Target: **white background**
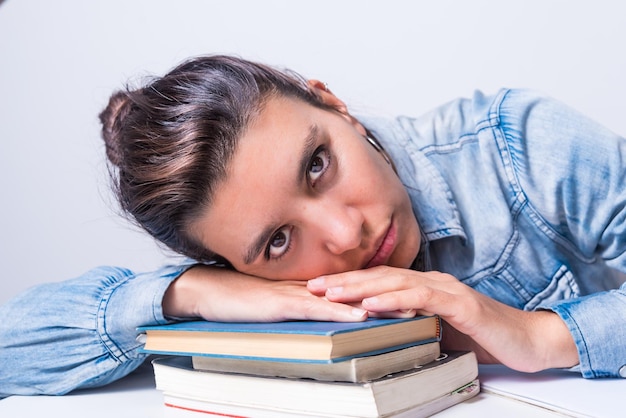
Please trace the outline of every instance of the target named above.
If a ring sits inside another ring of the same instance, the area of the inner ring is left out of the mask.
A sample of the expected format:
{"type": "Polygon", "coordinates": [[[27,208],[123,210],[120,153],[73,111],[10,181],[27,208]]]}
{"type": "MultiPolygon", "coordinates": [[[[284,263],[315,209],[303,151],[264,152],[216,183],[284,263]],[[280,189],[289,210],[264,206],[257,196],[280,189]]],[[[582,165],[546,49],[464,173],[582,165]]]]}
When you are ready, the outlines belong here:
{"type": "Polygon", "coordinates": [[[503,86],[536,88],[556,97],[595,118],[617,132],[626,135],[626,16],[621,1],[481,0],[394,1],[338,0],[297,1],[227,0],[98,0],[0,0],[0,303],[33,284],[72,278],[97,265],[118,265],[141,270],[152,269],[168,261],[168,255],[118,214],[115,202],[111,197],[97,116],[113,90],[147,75],[161,74],[192,54],[229,53],[296,70],[308,77],[321,79],[354,110],[387,114],[404,113],[416,115],[456,97],[471,95],[475,88],[491,93],[503,86]]]}

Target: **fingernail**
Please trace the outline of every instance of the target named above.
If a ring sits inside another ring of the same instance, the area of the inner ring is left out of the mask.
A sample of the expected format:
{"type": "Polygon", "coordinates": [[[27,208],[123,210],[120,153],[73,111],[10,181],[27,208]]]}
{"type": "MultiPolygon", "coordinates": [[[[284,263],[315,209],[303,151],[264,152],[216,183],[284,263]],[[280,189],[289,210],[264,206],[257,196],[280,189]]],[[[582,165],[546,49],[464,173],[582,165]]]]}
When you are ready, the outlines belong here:
{"type": "Polygon", "coordinates": [[[364,317],[367,313],[367,311],[363,309],[357,308],[353,308],[351,313],[353,314],[351,315],[357,318],[361,318],[364,317]]]}
{"type": "Polygon", "coordinates": [[[371,297],[369,298],[363,299],[362,304],[365,305],[369,305],[373,306],[377,304],[378,298],[376,297],[371,297]]]}
{"type": "Polygon", "coordinates": [[[319,277],[319,278],[312,279],[308,281],[308,284],[314,287],[323,287],[325,280],[323,277],[319,277]]]}
{"type": "Polygon", "coordinates": [[[327,289],[326,294],[329,295],[340,295],[343,291],[343,287],[339,286],[337,287],[332,287],[327,289]]]}

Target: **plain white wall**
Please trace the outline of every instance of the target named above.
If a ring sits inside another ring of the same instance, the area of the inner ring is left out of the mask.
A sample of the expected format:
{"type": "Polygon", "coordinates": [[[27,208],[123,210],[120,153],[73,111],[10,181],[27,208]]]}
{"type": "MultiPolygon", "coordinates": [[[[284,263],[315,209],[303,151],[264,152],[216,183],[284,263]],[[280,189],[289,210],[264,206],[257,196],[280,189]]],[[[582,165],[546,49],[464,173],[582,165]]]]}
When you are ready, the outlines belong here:
{"type": "Polygon", "coordinates": [[[161,74],[188,56],[209,53],[231,53],[280,66],[290,67],[309,77],[322,79],[355,110],[417,114],[478,88],[492,93],[502,86],[535,88],[548,93],[585,112],[621,134],[626,134],[626,81],[624,6],[619,1],[481,0],[394,1],[338,0],[295,1],[121,0],[92,1],[7,0],[0,3],[0,303],[33,284],[70,278],[100,264],[119,265],[145,271],[168,261],[168,255],[118,215],[109,188],[97,117],[112,91],[130,79],[152,74],[161,74]]]}

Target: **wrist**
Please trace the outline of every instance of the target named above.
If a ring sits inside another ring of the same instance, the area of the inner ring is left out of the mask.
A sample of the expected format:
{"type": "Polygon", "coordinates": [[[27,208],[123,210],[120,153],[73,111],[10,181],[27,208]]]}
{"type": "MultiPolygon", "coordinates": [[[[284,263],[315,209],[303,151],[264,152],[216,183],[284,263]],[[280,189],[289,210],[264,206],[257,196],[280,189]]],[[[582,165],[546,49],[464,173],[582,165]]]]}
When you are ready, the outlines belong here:
{"type": "Polygon", "coordinates": [[[198,278],[198,271],[203,268],[200,266],[195,266],[186,271],[173,281],[170,284],[163,297],[162,306],[164,316],[168,318],[200,318],[197,298],[200,293],[199,287],[201,284],[198,278]]]}
{"type": "Polygon", "coordinates": [[[561,319],[559,315],[551,311],[545,310],[531,312],[535,318],[531,323],[531,333],[537,355],[537,357],[541,362],[539,369],[558,368],[569,368],[578,364],[579,360],[577,348],[573,338],[565,322],[561,319]]]}

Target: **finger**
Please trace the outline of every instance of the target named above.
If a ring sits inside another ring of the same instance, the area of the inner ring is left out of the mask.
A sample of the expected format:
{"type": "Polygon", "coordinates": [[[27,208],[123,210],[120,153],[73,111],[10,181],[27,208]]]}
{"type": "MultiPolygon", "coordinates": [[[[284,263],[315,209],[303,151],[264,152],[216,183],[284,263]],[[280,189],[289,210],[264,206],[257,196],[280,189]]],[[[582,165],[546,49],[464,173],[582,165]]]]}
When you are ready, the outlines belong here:
{"type": "Polygon", "coordinates": [[[350,271],[329,275],[324,275],[308,281],[307,286],[310,291],[314,291],[316,293],[323,293],[330,287],[341,286],[352,283],[359,283],[363,281],[371,280],[375,278],[388,275],[394,269],[387,266],[378,266],[378,267],[367,269],[350,271]]]}
{"type": "Polygon", "coordinates": [[[321,296],[325,294],[327,289],[329,285],[324,277],[320,277],[318,278],[312,279],[307,282],[307,288],[313,295],[321,296]]]}
{"type": "Polygon", "coordinates": [[[389,292],[413,288],[426,285],[429,280],[423,278],[420,274],[412,271],[393,269],[388,270],[380,270],[376,272],[369,272],[356,279],[345,280],[342,284],[328,286],[326,290],[325,295],[330,301],[345,302],[355,301],[389,292]]]}
{"type": "Polygon", "coordinates": [[[287,319],[325,321],[348,322],[361,322],[368,318],[368,312],[359,306],[352,306],[347,304],[332,302],[322,298],[311,297],[299,300],[292,300],[289,306],[280,313],[287,319]]]}
{"type": "Polygon", "coordinates": [[[407,310],[399,310],[384,312],[369,312],[369,317],[384,318],[392,318],[396,319],[403,318],[414,318],[417,314],[417,310],[413,309],[409,309],[407,310]]]}
{"type": "Polygon", "coordinates": [[[398,310],[417,309],[424,313],[437,314],[446,317],[455,315],[463,311],[463,301],[457,295],[440,290],[425,286],[408,289],[389,292],[366,298],[362,302],[362,307],[371,312],[385,312],[393,310],[398,310]]]}

